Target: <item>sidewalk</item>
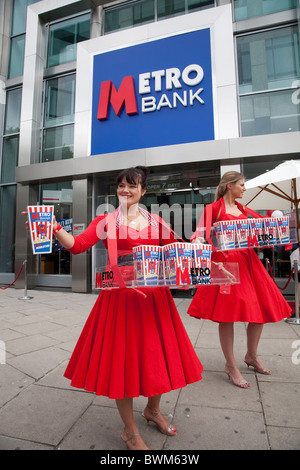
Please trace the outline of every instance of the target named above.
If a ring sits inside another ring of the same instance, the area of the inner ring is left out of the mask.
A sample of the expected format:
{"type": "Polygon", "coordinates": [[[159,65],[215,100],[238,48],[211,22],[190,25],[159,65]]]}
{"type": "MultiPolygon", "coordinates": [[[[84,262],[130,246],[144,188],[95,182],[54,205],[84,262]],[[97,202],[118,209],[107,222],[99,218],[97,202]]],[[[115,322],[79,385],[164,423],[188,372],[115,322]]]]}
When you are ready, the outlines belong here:
{"type": "MultiPolygon", "coordinates": [[[[81,330],[96,299],[96,294],[82,294],[35,290],[27,291],[32,300],[19,300],[25,291],[12,288],[0,291],[0,344],[6,348],[6,364],[0,364],[0,450],[49,450],[53,449],[70,450],[125,450],[120,437],[122,426],[114,401],[72,388],[63,373],[81,330]]],[[[243,390],[233,386],[224,373],[224,359],[219,345],[218,325],[211,322],[191,318],[186,313],[190,300],[178,297],[175,301],[190,338],[204,367],[203,380],[162,397],[161,408],[164,414],[170,416],[178,431],[177,437],[168,437],[162,434],[153,426],[147,426],[141,414],[146,402],[142,396],[134,401],[136,420],[145,441],[151,449],[176,451],[219,450],[300,450],[300,406],[299,402],[300,366],[292,362],[292,354],[300,362],[300,326],[286,323],[268,324],[264,328],[260,344],[260,356],[264,365],[272,370],[272,376],[259,375],[249,370],[243,362],[246,346],[245,324],[236,324],[235,348],[238,365],[245,378],[252,384],[249,390],[243,390]]]]}

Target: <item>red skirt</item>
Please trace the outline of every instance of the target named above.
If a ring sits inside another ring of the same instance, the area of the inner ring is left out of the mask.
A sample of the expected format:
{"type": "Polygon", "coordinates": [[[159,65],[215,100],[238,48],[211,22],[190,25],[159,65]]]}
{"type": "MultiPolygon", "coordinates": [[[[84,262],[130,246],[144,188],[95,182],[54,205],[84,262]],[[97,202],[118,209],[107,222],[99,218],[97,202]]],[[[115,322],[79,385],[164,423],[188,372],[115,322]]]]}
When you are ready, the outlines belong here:
{"type": "Polygon", "coordinates": [[[291,316],[291,309],[274,282],[269,275],[259,259],[253,249],[229,251],[225,253],[217,252],[213,253],[212,260],[233,263],[238,263],[240,279],[240,283],[230,286],[229,292],[223,293],[218,285],[202,286],[198,288],[188,310],[188,314],[196,318],[209,319],[216,322],[235,322],[240,321],[244,322],[265,324],[271,322],[277,322],[282,320],[291,316]]]}
{"type": "Polygon", "coordinates": [[[102,290],[87,320],[70,360],[64,375],[71,380],[71,385],[101,395],[116,399],[127,397],[154,396],[184,387],[188,384],[201,380],[203,368],[188,337],[168,288],[142,288],[138,290],[132,289],[122,289],[102,290]]]}

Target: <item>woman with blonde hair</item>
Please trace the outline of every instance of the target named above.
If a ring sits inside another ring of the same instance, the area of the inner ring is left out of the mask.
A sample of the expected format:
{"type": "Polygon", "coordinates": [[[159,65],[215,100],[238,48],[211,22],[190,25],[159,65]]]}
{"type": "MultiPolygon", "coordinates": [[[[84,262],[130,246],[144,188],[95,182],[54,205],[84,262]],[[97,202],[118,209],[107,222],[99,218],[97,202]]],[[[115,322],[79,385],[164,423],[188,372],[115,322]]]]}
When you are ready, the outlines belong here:
{"type": "MultiPolygon", "coordinates": [[[[219,251],[213,248],[212,260],[217,263],[238,263],[239,269],[240,283],[232,285],[226,292],[216,285],[199,287],[188,310],[188,314],[197,318],[209,319],[219,323],[219,332],[220,342],[226,362],[225,371],[235,386],[247,389],[250,385],[243,377],[237,366],[234,354],[234,322],[247,322],[247,350],[244,360],[248,367],[252,367],[257,372],[263,374],[271,374],[270,370],[263,367],[257,355],[258,346],[264,323],[277,322],[291,315],[291,309],[274,282],[269,276],[252,247],[237,250],[219,251]]],[[[235,221],[252,217],[263,217],[240,203],[236,200],[242,198],[245,191],[245,178],[240,172],[231,171],[224,174],[216,190],[215,202],[206,207],[196,230],[192,237],[192,241],[196,243],[211,242],[211,231],[213,224],[217,221],[235,221]]]]}

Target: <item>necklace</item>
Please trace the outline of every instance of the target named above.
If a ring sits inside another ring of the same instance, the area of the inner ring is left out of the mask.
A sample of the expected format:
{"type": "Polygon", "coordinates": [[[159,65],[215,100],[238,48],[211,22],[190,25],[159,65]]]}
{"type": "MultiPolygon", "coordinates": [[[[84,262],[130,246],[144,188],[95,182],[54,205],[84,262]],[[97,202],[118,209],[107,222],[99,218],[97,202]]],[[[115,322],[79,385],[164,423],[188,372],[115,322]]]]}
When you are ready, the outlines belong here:
{"type": "Polygon", "coordinates": [[[125,217],[127,221],[128,221],[130,225],[133,224],[131,225],[136,225],[137,222],[135,221],[139,218],[140,214],[139,212],[138,215],[135,216],[134,219],[130,219],[126,214],[125,217]]]}

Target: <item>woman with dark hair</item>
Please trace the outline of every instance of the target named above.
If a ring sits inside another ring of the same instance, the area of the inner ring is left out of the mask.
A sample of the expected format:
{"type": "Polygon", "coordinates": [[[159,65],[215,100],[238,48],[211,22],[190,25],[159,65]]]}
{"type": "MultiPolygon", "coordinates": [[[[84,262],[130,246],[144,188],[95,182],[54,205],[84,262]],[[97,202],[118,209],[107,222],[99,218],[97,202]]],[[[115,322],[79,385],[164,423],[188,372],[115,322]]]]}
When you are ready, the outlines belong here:
{"type": "MultiPolygon", "coordinates": [[[[121,435],[122,439],[131,450],[144,450],[148,448],[139,433],[133,414],[133,398],[142,395],[149,399],[142,415],[148,422],[152,421],[164,435],[175,436],[177,432],[174,426],[166,421],[160,411],[159,405],[162,394],[200,380],[203,368],[195,352],[182,323],[169,290],[167,287],[126,288],[120,275],[119,280],[122,288],[101,290],[96,302],[84,327],[65,372],[65,376],[70,379],[72,386],[94,392],[116,400],[117,406],[125,427],[121,435]]],[[[53,233],[60,243],[73,254],[78,254],[90,248],[101,239],[108,249],[110,264],[114,266],[116,275],[120,274],[115,262],[119,254],[132,254],[132,247],[144,244],[152,245],[167,244],[174,241],[174,236],[159,217],[155,217],[139,206],[139,201],[146,191],[147,170],[143,167],[135,167],[121,172],[117,178],[117,194],[120,205],[112,214],[105,214],[97,216],[80,236],[74,237],[68,233],[55,221],[53,233]]]]}
{"type": "MultiPolygon", "coordinates": [[[[270,277],[252,248],[246,248],[241,250],[213,251],[211,260],[216,263],[238,263],[240,280],[240,284],[230,285],[230,292],[222,290],[220,286],[214,285],[198,288],[188,310],[189,315],[198,318],[209,319],[219,323],[219,333],[221,346],[226,360],[225,371],[235,386],[247,389],[250,385],[242,376],[237,366],[234,354],[234,322],[247,322],[247,352],[244,360],[248,367],[253,367],[256,372],[263,374],[270,374],[271,372],[263,367],[257,355],[258,346],[264,323],[277,322],[291,315],[291,309],[274,282],[270,277]]],[[[252,216],[260,218],[259,214],[240,204],[237,199],[242,198],[245,191],[245,179],[241,173],[233,171],[224,174],[217,188],[214,202],[206,207],[196,230],[192,238],[192,242],[199,243],[210,241],[212,225],[217,221],[234,221],[252,216]]]]}

